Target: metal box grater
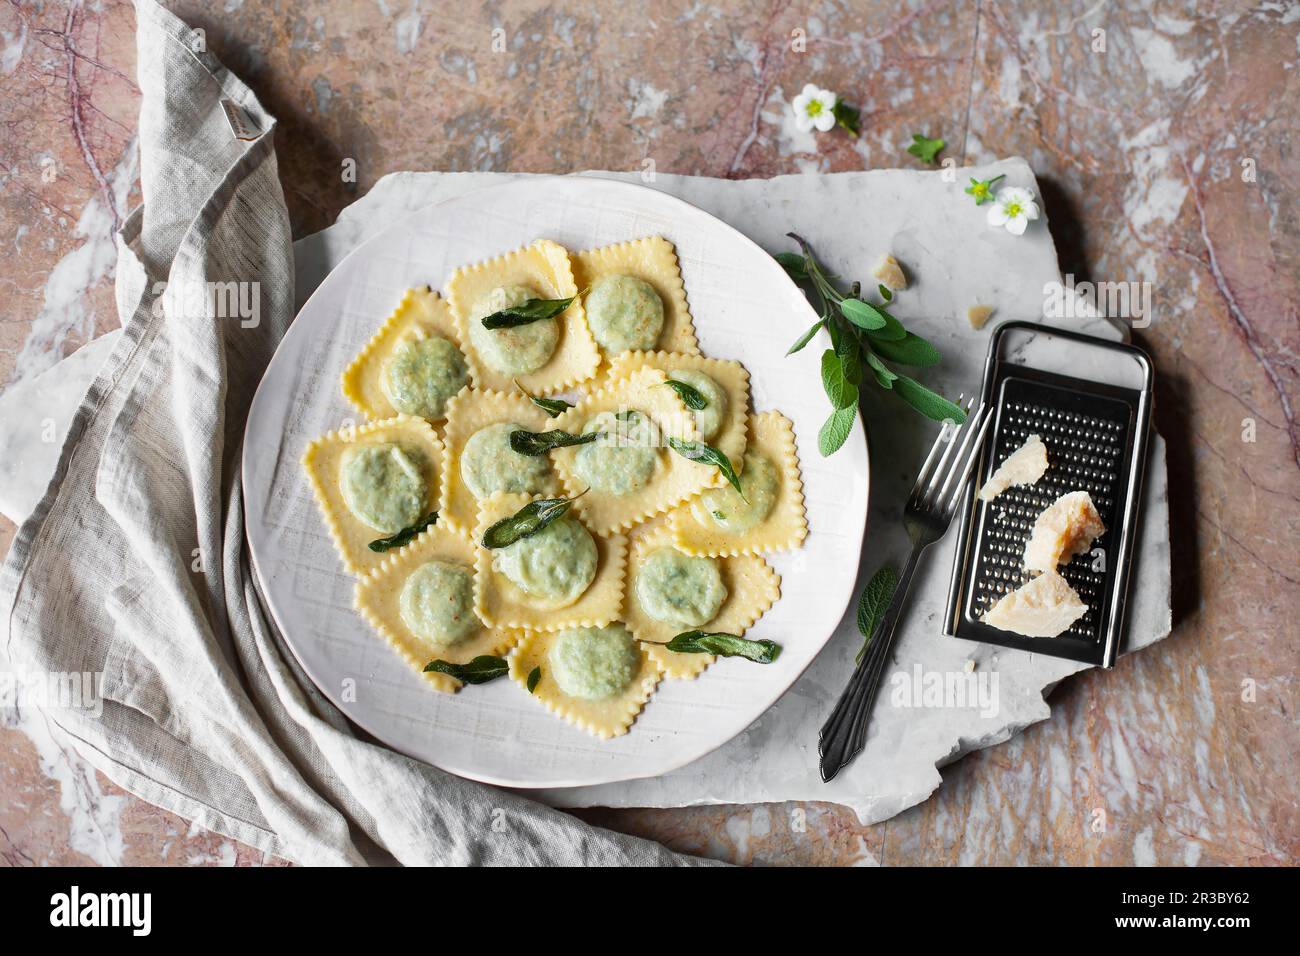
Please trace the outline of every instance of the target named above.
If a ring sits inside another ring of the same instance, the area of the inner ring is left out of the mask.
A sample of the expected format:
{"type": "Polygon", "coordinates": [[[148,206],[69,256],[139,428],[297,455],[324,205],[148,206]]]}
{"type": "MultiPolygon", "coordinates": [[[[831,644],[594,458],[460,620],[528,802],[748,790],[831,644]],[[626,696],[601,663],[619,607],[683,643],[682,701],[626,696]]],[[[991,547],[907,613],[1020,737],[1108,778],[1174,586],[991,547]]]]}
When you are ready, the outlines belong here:
{"type": "Polygon", "coordinates": [[[1150,421],[1153,372],[1149,358],[1141,349],[1072,331],[1026,322],[1007,322],[994,331],[986,364],[981,400],[992,410],[993,422],[966,495],[945,623],[945,634],[1108,667],[1116,660],[1123,631],[1125,603],[1135,548],[1137,522],[1150,421]],[[1093,551],[1058,569],[1088,607],[1088,612],[1063,634],[1052,638],[1026,637],[986,625],[978,619],[998,598],[1031,578],[1022,568],[1023,551],[1037,516],[1060,496],[1073,490],[1088,490],[1107,530],[1093,545],[1093,551]],[[1049,469],[1035,485],[1009,488],[988,504],[975,497],[979,486],[1033,433],[1047,446],[1049,469]],[[1085,379],[1060,370],[1096,374],[1085,379]]]}

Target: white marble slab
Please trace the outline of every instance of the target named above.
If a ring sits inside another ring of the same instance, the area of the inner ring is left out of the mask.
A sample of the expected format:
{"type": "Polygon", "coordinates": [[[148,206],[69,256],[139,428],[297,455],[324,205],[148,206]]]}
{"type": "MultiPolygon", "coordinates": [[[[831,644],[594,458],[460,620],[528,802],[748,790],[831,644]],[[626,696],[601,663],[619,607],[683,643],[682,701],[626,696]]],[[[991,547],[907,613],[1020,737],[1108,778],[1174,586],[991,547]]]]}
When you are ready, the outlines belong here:
{"type": "MultiPolygon", "coordinates": [[[[544,792],[542,798],[561,806],[669,806],[827,799],[851,807],[865,823],[881,820],[924,800],[941,782],[937,768],[972,750],[996,744],[1051,714],[1043,695],[1083,665],[941,637],[940,626],[954,546],[951,537],[932,548],[917,577],[862,757],[831,784],[822,784],[816,769],[816,732],[851,672],[860,639],[851,613],[811,667],[776,705],[731,743],[681,770],[648,780],[544,792]],[[902,692],[915,674],[964,674],[973,660],[988,706],[907,706],[902,692]]],[[[938,172],[880,171],[739,181],[660,175],[650,185],[682,197],[730,223],[772,251],[793,248],[783,234],[792,229],[806,236],[832,271],[867,282],[882,253],[893,252],[909,273],[913,285],[896,299],[895,314],[941,349],[945,362],[924,379],[949,395],[978,388],[990,328],[1011,318],[1043,320],[1044,286],[1060,279],[1055,250],[1042,220],[1017,240],[984,225],[984,212],[960,192],[967,176],[1007,175],[1006,183],[1036,188],[1027,164],[1014,159],[961,171],[962,180],[948,183],[938,172]],[[997,311],[988,329],[972,331],[964,316],[974,303],[993,305],[997,311]]],[[[890,396],[871,390],[863,408],[872,450],[872,502],[861,573],[863,580],[884,563],[900,565],[908,547],[900,522],[902,503],[936,430],[890,396]]],[[[349,250],[404,215],[464,192],[513,178],[511,173],[402,173],[384,178],[330,228],[296,243],[299,304],[349,250]]],[[[1140,649],[1167,635],[1170,626],[1167,488],[1163,441],[1154,438],[1148,472],[1126,650],[1140,649]]],[[[18,519],[43,488],[52,464],[13,428],[20,398],[0,395],[0,446],[28,462],[14,474],[0,474],[0,509],[18,519]]],[[[1103,319],[1058,320],[1091,333],[1116,337],[1122,334],[1103,319]]],[[[638,181],[636,174],[587,173],[638,181]]]]}

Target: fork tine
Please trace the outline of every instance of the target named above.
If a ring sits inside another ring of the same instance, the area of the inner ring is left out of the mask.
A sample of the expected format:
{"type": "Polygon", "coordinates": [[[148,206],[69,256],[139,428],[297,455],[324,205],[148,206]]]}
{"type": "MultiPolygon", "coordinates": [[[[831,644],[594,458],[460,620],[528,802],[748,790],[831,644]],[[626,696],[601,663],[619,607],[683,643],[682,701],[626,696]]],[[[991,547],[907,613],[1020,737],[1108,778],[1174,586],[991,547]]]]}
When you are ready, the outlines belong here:
{"type": "Polygon", "coordinates": [[[971,453],[972,439],[976,439],[973,446],[977,448],[984,433],[984,422],[987,421],[986,409],[982,404],[974,415],[968,417],[966,429],[952,467],[936,497],[936,507],[946,511],[944,503],[948,500],[949,489],[959,472],[963,473],[961,479],[957,484],[958,490],[962,487],[969,472],[965,465],[974,457],[971,453]]]}
{"type": "MultiPolygon", "coordinates": [[[[945,449],[937,464],[933,475],[926,476],[926,484],[921,493],[921,502],[931,508],[941,500],[933,494],[942,478],[946,475],[947,463],[957,443],[959,434],[970,420],[969,413],[966,419],[960,426],[954,425],[953,430],[949,431],[950,423],[946,422],[940,433],[940,439],[947,435],[945,449]]],[[[962,409],[968,413],[976,397],[972,396],[962,409]]],[[[921,488],[920,479],[918,479],[918,488],[921,488]]]]}
{"type": "MultiPolygon", "coordinates": [[[[936,456],[944,442],[945,435],[947,431],[946,422],[942,427],[919,472],[908,503],[919,503],[923,498],[929,480],[931,468],[936,456]]],[[[964,397],[964,393],[957,398],[959,405],[964,397]]]]}
{"type": "Polygon", "coordinates": [[[985,435],[993,418],[992,413],[985,413],[978,430],[978,435],[969,454],[965,457],[965,462],[960,479],[957,482],[951,499],[945,507],[948,512],[954,511],[958,503],[978,456],[978,449],[982,447],[985,435]]]}

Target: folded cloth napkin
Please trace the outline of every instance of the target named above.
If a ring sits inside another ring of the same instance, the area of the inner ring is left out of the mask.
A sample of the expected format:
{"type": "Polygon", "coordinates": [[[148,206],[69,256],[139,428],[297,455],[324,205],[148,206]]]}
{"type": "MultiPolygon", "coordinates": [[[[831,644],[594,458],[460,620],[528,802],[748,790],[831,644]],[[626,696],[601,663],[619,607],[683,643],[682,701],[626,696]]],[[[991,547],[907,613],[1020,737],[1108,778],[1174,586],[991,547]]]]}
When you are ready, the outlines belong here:
{"type": "Polygon", "coordinates": [[[115,295],[124,331],[72,421],[54,479],[31,517],[22,523],[0,575],[1,648],[20,679],[93,674],[100,692],[91,700],[45,701],[52,730],[120,785],[147,800],[266,851],[311,864],[665,864],[697,862],[652,843],[602,830],[518,796],[459,779],[363,739],[315,689],[287,649],[260,602],[244,539],[239,466],[246,410],[264,368],[293,316],[294,274],[288,217],[278,180],[272,118],[243,84],[193,41],[195,33],[152,0],[138,0],[141,183],[144,201],[120,231],[115,295]]]}

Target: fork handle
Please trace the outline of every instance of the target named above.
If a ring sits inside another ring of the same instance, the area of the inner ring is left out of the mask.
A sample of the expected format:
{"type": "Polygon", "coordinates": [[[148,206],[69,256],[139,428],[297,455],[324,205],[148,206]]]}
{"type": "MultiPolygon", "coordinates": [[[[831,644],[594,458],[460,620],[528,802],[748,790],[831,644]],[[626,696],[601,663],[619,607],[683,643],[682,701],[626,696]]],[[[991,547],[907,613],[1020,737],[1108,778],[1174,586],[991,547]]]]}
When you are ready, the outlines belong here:
{"type": "Polygon", "coordinates": [[[894,640],[896,626],[914,573],[925,545],[917,542],[913,548],[901,573],[898,584],[887,610],[874,630],[868,647],[830,717],[822,727],[819,736],[820,771],[823,781],[828,782],[855,758],[865,744],[867,723],[894,640]]]}

